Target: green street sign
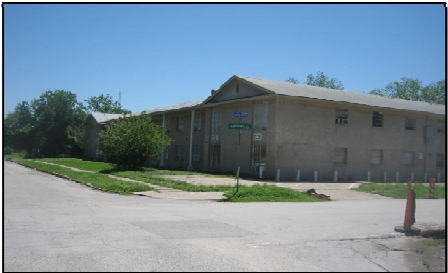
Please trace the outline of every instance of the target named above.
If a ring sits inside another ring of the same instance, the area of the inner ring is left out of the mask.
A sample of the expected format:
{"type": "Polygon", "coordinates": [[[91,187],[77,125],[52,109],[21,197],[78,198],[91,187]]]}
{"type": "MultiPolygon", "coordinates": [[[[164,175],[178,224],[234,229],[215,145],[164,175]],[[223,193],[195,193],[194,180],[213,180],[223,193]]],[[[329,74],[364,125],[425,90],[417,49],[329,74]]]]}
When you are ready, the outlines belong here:
{"type": "Polygon", "coordinates": [[[228,125],[228,129],[237,129],[246,130],[250,130],[252,129],[252,125],[250,124],[245,124],[233,123],[229,123],[228,125]]]}

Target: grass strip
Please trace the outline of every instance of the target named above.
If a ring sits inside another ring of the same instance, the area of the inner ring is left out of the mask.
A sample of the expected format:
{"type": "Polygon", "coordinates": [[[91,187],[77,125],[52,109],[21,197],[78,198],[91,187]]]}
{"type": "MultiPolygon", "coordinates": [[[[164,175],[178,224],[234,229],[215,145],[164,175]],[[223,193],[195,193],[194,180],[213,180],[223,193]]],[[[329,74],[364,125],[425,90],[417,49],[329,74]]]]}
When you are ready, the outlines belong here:
{"type": "Polygon", "coordinates": [[[113,178],[103,174],[77,171],[72,170],[64,167],[42,163],[34,161],[22,160],[15,160],[16,162],[45,172],[62,175],[72,180],[78,181],[84,184],[89,185],[95,188],[100,189],[106,192],[126,195],[130,195],[134,192],[149,191],[154,189],[142,183],[136,182],[125,181],[113,178]]]}

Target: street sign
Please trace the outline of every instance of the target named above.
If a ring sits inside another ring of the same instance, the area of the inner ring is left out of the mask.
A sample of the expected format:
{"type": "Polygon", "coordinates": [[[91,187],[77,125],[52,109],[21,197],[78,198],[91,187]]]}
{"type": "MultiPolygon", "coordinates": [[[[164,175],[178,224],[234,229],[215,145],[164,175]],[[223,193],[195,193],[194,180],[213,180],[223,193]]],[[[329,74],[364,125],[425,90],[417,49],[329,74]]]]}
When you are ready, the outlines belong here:
{"type": "Polygon", "coordinates": [[[252,129],[252,125],[250,124],[245,124],[233,123],[229,123],[228,125],[228,129],[237,129],[246,130],[250,130],[252,129]]]}
{"type": "Polygon", "coordinates": [[[234,112],[233,115],[233,117],[248,117],[248,113],[238,112],[234,112]]]}

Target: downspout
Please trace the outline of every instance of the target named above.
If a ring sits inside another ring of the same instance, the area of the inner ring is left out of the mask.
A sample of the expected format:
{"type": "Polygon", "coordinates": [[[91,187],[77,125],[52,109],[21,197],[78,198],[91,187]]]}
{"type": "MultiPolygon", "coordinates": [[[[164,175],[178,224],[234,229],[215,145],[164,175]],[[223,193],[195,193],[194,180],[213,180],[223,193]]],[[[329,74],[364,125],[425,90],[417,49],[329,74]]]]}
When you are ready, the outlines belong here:
{"type": "MultiPolygon", "coordinates": [[[[160,167],[164,167],[165,166],[164,163],[165,146],[162,146],[162,152],[160,161],[159,165],[160,167]]],[[[166,130],[165,124],[165,114],[163,114],[162,126],[164,126],[166,130]]]]}
{"type": "Polygon", "coordinates": [[[192,160],[193,148],[193,141],[194,123],[195,111],[193,108],[191,111],[190,132],[190,139],[189,148],[189,164],[187,169],[188,171],[192,171],[194,169],[192,160]]]}

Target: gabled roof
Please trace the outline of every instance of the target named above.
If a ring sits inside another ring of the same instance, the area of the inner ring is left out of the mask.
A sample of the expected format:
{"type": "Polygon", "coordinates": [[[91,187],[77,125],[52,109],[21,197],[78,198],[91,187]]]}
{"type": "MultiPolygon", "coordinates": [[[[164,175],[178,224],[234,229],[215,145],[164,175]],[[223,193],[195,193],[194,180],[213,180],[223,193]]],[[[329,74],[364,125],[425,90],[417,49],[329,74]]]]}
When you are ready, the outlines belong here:
{"type": "Polygon", "coordinates": [[[228,83],[235,79],[256,87],[264,91],[268,94],[282,95],[286,96],[301,97],[311,99],[350,103],[369,106],[402,110],[407,110],[423,112],[434,114],[445,115],[445,105],[432,104],[425,102],[383,97],[376,95],[359,93],[313,86],[265,79],[234,75],[228,80],[211,96],[204,101],[205,104],[212,100],[228,83]]]}
{"type": "Polygon", "coordinates": [[[122,114],[110,114],[97,112],[93,112],[90,114],[96,122],[102,124],[108,122],[108,121],[117,119],[126,115],[122,114]]]}
{"type": "Polygon", "coordinates": [[[188,109],[197,106],[199,106],[205,100],[197,100],[195,101],[190,101],[174,105],[162,107],[155,108],[141,111],[134,112],[132,115],[136,116],[144,114],[153,114],[170,111],[177,110],[188,109]]]}

